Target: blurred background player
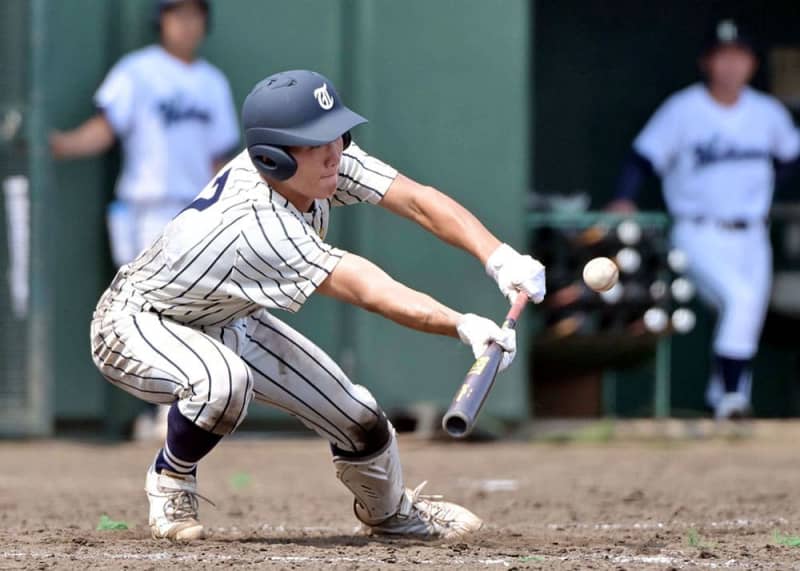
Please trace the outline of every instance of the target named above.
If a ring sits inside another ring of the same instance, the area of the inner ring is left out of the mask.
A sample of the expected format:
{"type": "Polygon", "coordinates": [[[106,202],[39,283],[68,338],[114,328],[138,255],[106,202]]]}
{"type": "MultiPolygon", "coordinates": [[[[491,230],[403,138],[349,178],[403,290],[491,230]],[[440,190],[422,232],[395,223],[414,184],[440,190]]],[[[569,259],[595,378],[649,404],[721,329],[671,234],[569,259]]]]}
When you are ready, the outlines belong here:
{"type": "MultiPolygon", "coordinates": [[[[142,48],[123,57],[111,70],[94,96],[97,113],[73,131],[51,133],[50,142],[53,157],[60,159],[91,157],[108,151],[117,140],[121,143],[123,156],[122,167],[116,186],[116,199],[108,208],[107,221],[113,262],[119,267],[131,261],[155,240],[165,225],[192,200],[213,174],[232,154],[239,142],[238,124],[229,84],[221,71],[196,54],[208,30],[210,11],[208,0],[157,0],[154,5],[154,15],[161,43],[142,48]]],[[[141,415],[135,422],[133,436],[138,439],[157,437],[166,429],[167,408],[163,407],[157,417],[154,410],[141,415]]]]}
{"type": "Polygon", "coordinates": [[[664,102],[634,141],[632,153],[623,167],[614,201],[608,206],[611,211],[634,212],[634,200],[643,181],[652,173],[661,177],[665,203],[674,220],[672,239],[675,246],[688,253],[689,271],[697,283],[700,294],[719,312],[713,343],[713,369],[705,397],[718,418],[733,418],[749,414],[752,376],[750,363],[756,354],[771,288],[772,258],[767,219],[776,180],[795,170],[800,152],[800,137],[787,110],[775,99],[748,86],[759,64],[752,39],[731,19],[719,21],[709,33],[699,64],[706,80],[680,90],[664,102]]]}

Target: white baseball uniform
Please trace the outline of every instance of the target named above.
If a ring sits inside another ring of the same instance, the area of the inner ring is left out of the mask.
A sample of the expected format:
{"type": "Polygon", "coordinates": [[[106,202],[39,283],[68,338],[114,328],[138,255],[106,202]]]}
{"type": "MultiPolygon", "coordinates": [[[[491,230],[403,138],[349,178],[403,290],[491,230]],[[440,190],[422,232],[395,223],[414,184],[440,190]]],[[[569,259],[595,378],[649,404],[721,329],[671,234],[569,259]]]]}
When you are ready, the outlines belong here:
{"type": "Polygon", "coordinates": [[[176,59],[159,45],[153,45],[127,54],[112,68],[95,95],[95,104],[104,114],[122,145],[123,163],[116,187],[117,201],[110,206],[108,217],[113,259],[119,266],[130,261],[156,238],[167,222],[195,197],[211,176],[213,162],[224,157],[238,145],[239,137],[237,118],[229,84],[220,70],[201,58],[189,63],[176,59]]]}
{"type": "Polygon", "coordinates": [[[365,434],[364,426],[374,424],[379,408],[367,390],[352,384],[333,360],[311,342],[272,315],[271,310],[298,311],[324,279],[331,273],[345,252],[325,243],[332,206],[379,202],[398,172],[352,144],[342,155],[337,190],[331,199],[316,200],[309,212],[301,212],[260,178],[246,150],[226,165],[191,204],[168,224],[159,238],[133,262],[122,267],[97,306],[91,326],[92,351],[96,365],[108,380],[141,399],[157,403],[177,402],[182,414],[200,427],[220,435],[230,433],[243,421],[250,397],[288,412],[344,451],[358,451],[365,434]]]}
{"type": "Polygon", "coordinates": [[[774,189],[773,159],[788,162],[800,155],[800,138],[788,112],[773,97],[747,87],[734,105],[727,107],[716,102],[703,84],[694,84],[672,95],[657,111],[634,141],[635,150],[650,161],[662,179],[665,201],[675,220],[673,236],[674,245],[688,253],[690,273],[696,280],[700,294],[719,310],[719,319],[714,340],[714,350],[719,355],[735,359],[751,359],[755,354],[767,307],[771,281],[771,249],[766,221],[774,189]]]}

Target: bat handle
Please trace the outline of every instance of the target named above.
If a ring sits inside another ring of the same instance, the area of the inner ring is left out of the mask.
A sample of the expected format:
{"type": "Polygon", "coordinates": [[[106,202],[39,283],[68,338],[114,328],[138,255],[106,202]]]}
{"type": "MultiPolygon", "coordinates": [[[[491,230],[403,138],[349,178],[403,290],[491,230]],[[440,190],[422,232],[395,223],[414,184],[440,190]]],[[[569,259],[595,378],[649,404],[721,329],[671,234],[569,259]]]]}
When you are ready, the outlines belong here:
{"type": "Polygon", "coordinates": [[[529,301],[528,295],[524,292],[520,291],[517,295],[503,322],[502,327],[510,329],[514,329],[519,318],[519,317],[529,301]]]}

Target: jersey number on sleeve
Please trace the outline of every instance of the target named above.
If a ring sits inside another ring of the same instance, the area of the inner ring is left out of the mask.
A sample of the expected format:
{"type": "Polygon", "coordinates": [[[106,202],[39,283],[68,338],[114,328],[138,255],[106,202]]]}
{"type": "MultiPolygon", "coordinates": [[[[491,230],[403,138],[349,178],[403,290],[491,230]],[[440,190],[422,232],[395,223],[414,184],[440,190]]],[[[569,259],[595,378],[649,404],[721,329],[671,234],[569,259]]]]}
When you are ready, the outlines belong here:
{"type": "Polygon", "coordinates": [[[218,201],[223,190],[230,172],[230,168],[223,173],[214,181],[215,191],[213,195],[209,198],[197,198],[180,212],[184,212],[190,209],[194,209],[198,211],[202,211],[208,208],[218,201]]]}

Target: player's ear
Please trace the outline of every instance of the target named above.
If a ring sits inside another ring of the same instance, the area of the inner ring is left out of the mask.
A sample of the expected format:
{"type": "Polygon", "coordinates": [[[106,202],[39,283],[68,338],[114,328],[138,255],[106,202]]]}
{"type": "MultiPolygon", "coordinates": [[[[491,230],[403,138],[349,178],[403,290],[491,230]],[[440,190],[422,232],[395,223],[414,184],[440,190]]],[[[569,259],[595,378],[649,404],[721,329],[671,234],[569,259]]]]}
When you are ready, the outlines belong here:
{"type": "Polygon", "coordinates": [[[755,54],[751,54],[752,61],[752,65],[753,75],[759,69],[761,62],[760,58],[756,55],[755,54]]]}

